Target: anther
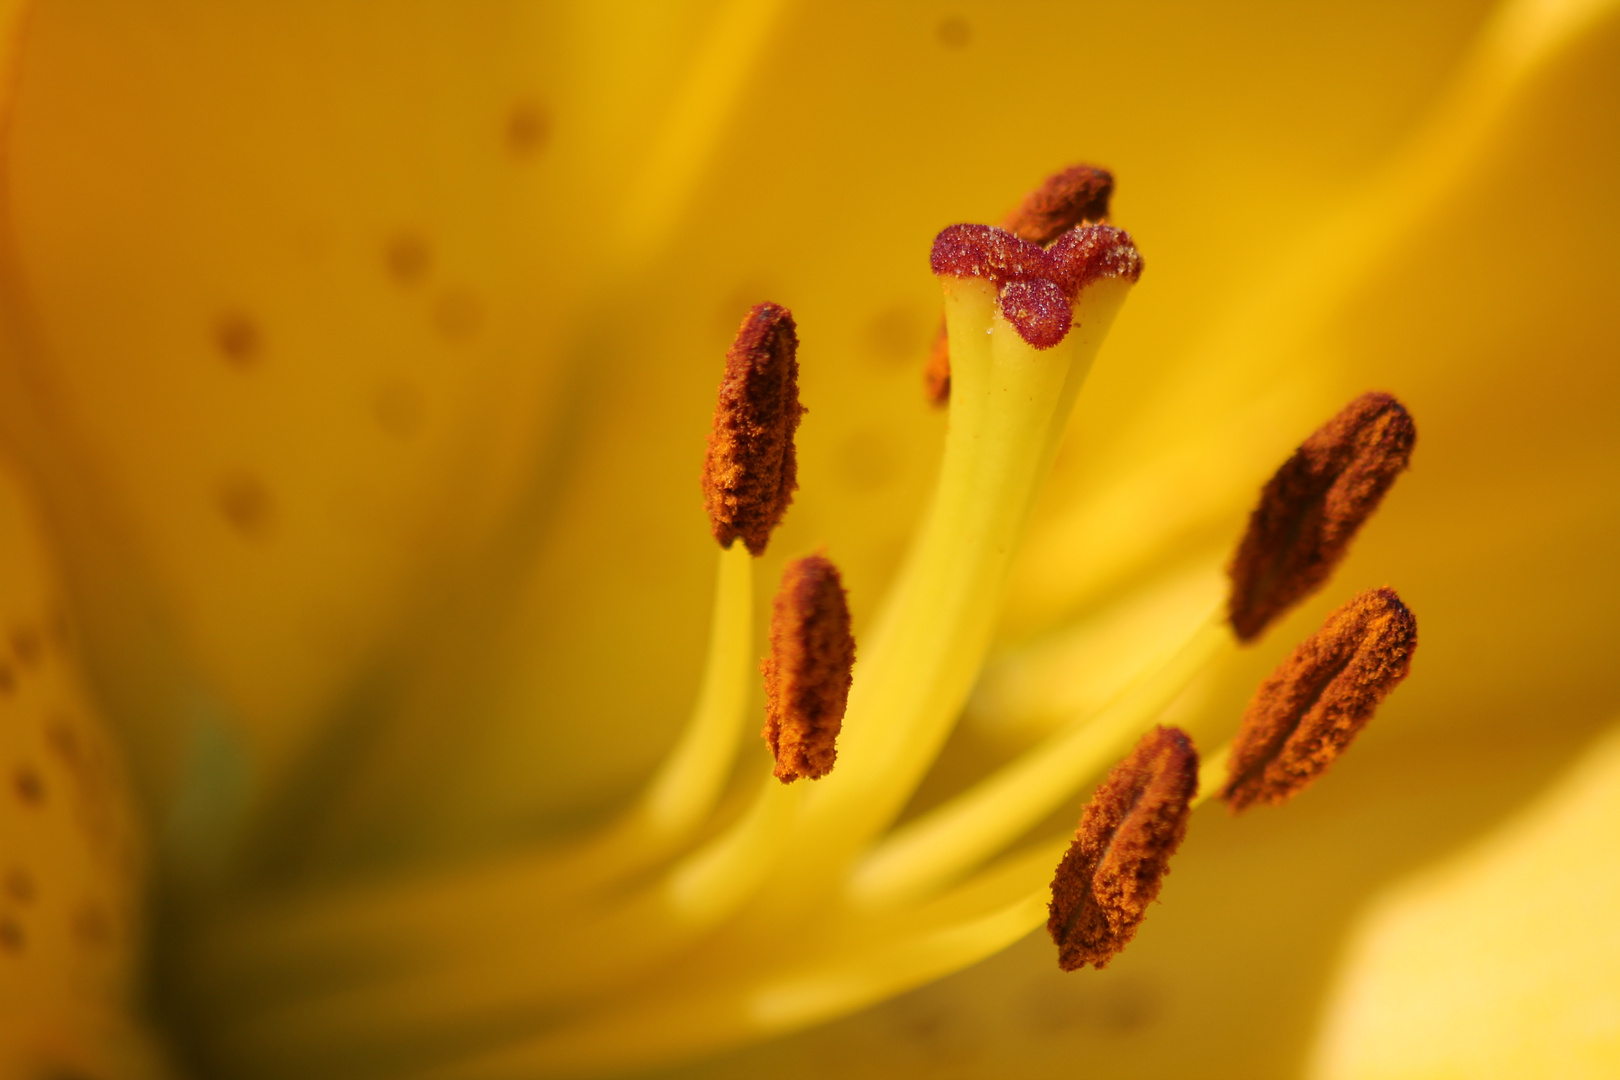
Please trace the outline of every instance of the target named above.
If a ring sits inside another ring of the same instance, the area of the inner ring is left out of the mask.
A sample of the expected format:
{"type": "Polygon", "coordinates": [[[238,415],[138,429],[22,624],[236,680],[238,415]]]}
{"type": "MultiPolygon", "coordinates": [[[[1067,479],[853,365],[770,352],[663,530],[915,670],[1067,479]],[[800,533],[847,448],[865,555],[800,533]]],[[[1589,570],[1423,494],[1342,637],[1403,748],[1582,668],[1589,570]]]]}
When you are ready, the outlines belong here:
{"type": "Polygon", "coordinates": [[[773,605],[769,654],[762,665],[766,695],[767,721],[763,733],[775,760],[774,775],[785,784],[800,778],[817,779],[831,771],[836,758],[836,744],[850,691],[855,648],[846,596],[836,566],[822,555],[813,555],[787,564],[773,605]]]}
{"type": "Polygon", "coordinates": [[[1313,782],[1347,748],[1384,699],[1407,675],[1418,638],[1415,618],[1392,589],[1384,588],[1361,594],[1329,616],[1321,629],[1305,641],[1261,684],[1246,711],[1229,757],[1228,780],[1221,794],[1235,814],[1257,803],[1280,804],[1313,782]]]}
{"type": "Polygon", "coordinates": [[[1100,223],[1107,220],[1113,187],[1113,176],[1109,171],[1095,166],[1075,165],[1052,175],[1027,195],[1020,205],[1003,220],[1002,227],[1022,239],[1043,245],[1048,244],[1077,225],[1100,223]]]}
{"type": "Polygon", "coordinates": [[[1390,394],[1363,394],[1311,435],[1266,483],[1230,567],[1229,621],[1240,642],[1255,640],[1271,622],[1322,584],[1345,554],[1358,529],[1371,516],[1398,474],[1407,468],[1417,434],[1406,409],[1390,394]]]}
{"type": "Polygon", "coordinates": [[[1190,738],[1179,729],[1160,726],[1145,735],[1132,752],[1112,769],[1085,807],[1074,840],[1059,865],[1052,886],[1048,930],[1059,951],[1059,967],[1069,972],[1088,964],[1101,969],[1132,939],[1168,871],[1168,861],[1183,839],[1197,782],[1198,757],[1190,738]]]}
{"type": "Polygon", "coordinates": [[[744,319],[729,350],[715,410],[702,479],[705,505],[716,540],[726,549],[739,537],[754,556],[764,553],[771,533],[784,515],[797,487],[794,433],[805,410],[797,398],[796,326],[789,310],[774,304],[756,304],[744,319]]]}
{"type": "MultiPolygon", "coordinates": [[[[1051,175],[1002,220],[1001,228],[1019,239],[1042,246],[1049,244],[1078,225],[1102,223],[1107,220],[1113,187],[1113,175],[1105,169],[1087,165],[1076,165],[1051,175]]],[[[950,363],[948,339],[942,320],[924,370],[925,394],[931,403],[941,407],[948,402],[950,390],[950,363]]]]}

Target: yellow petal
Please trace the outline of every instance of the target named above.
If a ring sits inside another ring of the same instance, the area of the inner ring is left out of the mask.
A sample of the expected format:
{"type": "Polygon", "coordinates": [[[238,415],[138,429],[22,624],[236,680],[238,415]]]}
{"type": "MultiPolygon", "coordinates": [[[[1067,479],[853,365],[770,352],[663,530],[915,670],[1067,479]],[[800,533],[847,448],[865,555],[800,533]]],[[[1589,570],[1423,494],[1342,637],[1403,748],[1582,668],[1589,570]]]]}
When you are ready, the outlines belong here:
{"type": "Polygon", "coordinates": [[[546,478],[569,426],[562,400],[589,348],[586,324],[614,299],[615,222],[683,61],[705,24],[707,4],[636,8],[507,4],[396,9],[221,9],[204,4],[155,9],[46,6],[31,23],[9,160],[26,346],[10,359],[30,397],[10,404],[54,518],[72,522],[63,559],[87,591],[86,635],[100,677],[139,742],[138,767],[164,789],[178,789],[192,726],[215,727],[263,791],[299,762],[319,726],[356,713],[377,672],[408,669],[423,640],[456,635],[444,616],[510,569],[502,535],[528,536],[548,512],[546,478]]]}
{"type": "Polygon", "coordinates": [[[1371,903],[1352,937],[1310,1073],[1321,1080],[1515,1080],[1526,1077],[1595,1080],[1620,1074],[1620,863],[1620,732],[1611,732],[1545,797],[1469,850],[1386,891],[1371,903]]]}
{"type": "Polygon", "coordinates": [[[60,590],[37,520],[9,469],[0,470],[0,1076],[90,1074],[133,1080],[159,1076],[160,1070],[132,1013],[145,943],[142,904],[145,881],[143,844],[118,750],[80,676],[60,590]]]}

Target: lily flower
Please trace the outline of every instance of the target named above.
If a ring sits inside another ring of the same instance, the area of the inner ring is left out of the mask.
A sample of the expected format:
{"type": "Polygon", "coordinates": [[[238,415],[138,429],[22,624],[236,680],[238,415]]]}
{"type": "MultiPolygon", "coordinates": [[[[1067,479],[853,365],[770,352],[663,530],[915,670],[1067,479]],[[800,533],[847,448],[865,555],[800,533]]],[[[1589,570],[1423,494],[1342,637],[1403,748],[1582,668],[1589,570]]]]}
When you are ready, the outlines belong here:
{"type": "Polygon", "coordinates": [[[5,196],[0,258],[0,1064],[6,1077],[368,1077],[1049,1075],[1084,1064],[1123,1075],[1606,1075],[1620,1064],[1613,660],[1620,508],[1613,121],[1620,106],[1620,14],[1600,0],[1238,13],[997,5],[845,10],[778,0],[670,3],[3,7],[5,196]],[[1374,522],[1316,563],[1239,538],[1311,532],[1286,480],[1400,410],[1419,419],[1422,446],[1378,459],[1374,522]],[[1118,184],[1046,236],[1004,214],[1039,177],[1078,159],[1106,162],[1118,184]],[[949,405],[923,392],[944,293],[949,405]],[[1318,776],[1412,667],[1353,751],[1318,776]]]}

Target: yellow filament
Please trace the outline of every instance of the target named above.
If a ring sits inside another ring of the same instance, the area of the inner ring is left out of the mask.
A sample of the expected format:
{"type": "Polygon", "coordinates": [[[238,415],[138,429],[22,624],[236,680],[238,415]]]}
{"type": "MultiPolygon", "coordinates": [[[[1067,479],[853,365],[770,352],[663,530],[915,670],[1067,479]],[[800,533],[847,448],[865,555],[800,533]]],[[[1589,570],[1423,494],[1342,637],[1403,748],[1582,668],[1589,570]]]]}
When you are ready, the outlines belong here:
{"type": "Polygon", "coordinates": [[[1235,644],[1218,611],[1160,669],[1148,672],[1095,715],[1082,716],[976,786],[887,837],[856,866],[847,885],[847,898],[858,907],[878,907],[924,896],[988,858],[1062,804],[1088,778],[1119,757],[1150,723],[1220,654],[1235,644]]]}
{"type": "Polygon", "coordinates": [[[652,781],[639,807],[639,820],[658,837],[682,836],[710,814],[729,774],[738,747],[754,666],[752,656],[752,559],[743,543],[721,550],[706,668],[698,698],[684,733],[652,781]]]}
{"type": "Polygon", "coordinates": [[[1047,896],[1039,894],[1026,896],[1002,908],[956,925],[911,939],[903,938],[848,958],[844,964],[784,979],[760,988],[748,1005],[758,1028],[767,1031],[791,1029],[847,1013],[885,999],[986,958],[1013,944],[1047,918],[1047,896]]]}
{"type": "Polygon", "coordinates": [[[785,852],[779,838],[791,828],[805,784],[784,785],[773,776],[766,776],[761,793],[738,824],[677,865],[667,876],[666,894],[675,912],[697,924],[712,922],[734,910],[751,895],[785,852]]]}

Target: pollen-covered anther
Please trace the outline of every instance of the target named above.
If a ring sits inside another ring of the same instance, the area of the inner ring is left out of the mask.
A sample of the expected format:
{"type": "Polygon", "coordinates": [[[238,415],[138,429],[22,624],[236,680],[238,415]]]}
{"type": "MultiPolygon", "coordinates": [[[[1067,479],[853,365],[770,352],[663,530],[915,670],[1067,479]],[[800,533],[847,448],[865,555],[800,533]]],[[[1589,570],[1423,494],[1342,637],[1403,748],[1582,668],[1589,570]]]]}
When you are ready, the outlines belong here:
{"type": "Polygon", "coordinates": [[[1198,757],[1190,738],[1178,728],[1160,726],[1145,735],[1130,754],[1112,769],[1085,807],[1074,840],[1059,865],[1052,886],[1048,931],[1058,948],[1060,968],[1070,972],[1088,964],[1101,969],[1131,940],[1159,891],[1169,860],[1183,839],[1197,782],[1198,757]]]}
{"type": "Polygon", "coordinates": [[[1255,640],[1272,621],[1322,584],[1345,554],[1358,529],[1370,517],[1400,472],[1407,469],[1417,433],[1409,412],[1389,393],[1369,392],[1357,398],[1303,442],[1265,485],[1230,567],[1229,621],[1239,641],[1255,640]]]}
{"type": "Polygon", "coordinates": [[[765,552],[771,532],[782,519],[797,488],[794,434],[805,410],[798,398],[795,324],[790,311],[773,303],[756,304],[744,319],[727,354],[702,476],[705,506],[715,538],[726,549],[739,537],[755,557],[765,552]]]}
{"type": "Polygon", "coordinates": [[[767,720],[763,735],[775,760],[774,775],[785,784],[800,778],[819,779],[833,768],[839,734],[851,685],[855,648],[846,596],[836,566],[822,555],[812,555],[787,564],[774,603],[769,635],[770,651],[762,665],[765,685],[767,720]]]}
{"type": "Polygon", "coordinates": [[[1106,222],[1113,188],[1113,176],[1108,170],[1088,165],[1075,165],[1049,176],[1041,185],[1029,193],[1016,209],[1002,221],[1002,227],[1022,239],[1043,245],[1048,244],[1077,225],[1106,222]]]}
{"type": "Polygon", "coordinates": [[[1261,684],[1248,707],[1230,753],[1227,782],[1221,794],[1235,814],[1257,803],[1280,804],[1313,782],[1347,748],[1391,690],[1407,676],[1418,639],[1415,618],[1392,589],[1383,588],[1361,594],[1329,616],[1321,629],[1306,640],[1261,684]]]}

